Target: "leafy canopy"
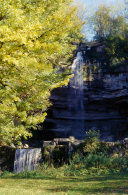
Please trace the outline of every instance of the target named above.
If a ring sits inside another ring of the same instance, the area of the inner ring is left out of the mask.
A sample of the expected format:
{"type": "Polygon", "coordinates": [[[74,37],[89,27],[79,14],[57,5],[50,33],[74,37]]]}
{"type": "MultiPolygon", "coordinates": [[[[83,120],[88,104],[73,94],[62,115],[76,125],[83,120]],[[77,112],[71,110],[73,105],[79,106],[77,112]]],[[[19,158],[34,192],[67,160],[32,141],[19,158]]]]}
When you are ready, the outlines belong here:
{"type": "Polygon", "coordinates": [[[70,78],[69,74],[64,70],[67,68],[65,64],[69,65],[69,61],[72,56],[72,51],[76,48],[70,43],[75,41],[78,42],[81,35],[80,33],[82,24],[80,20],[76,15],[77,9],[72,5],[72,1],[68,0],[0,0],[0,144],[6,143],[4,144],[18,143],[22,137],[26,138],[31,136],[31,128],[36,129],[38,123],[43,122],[45,118],[47,109],[50,104],[49,100],[50,92],[53,88],[59,87],[68,83],[70,78]]]}
{"type": "Polygon", "coordinates": [[[94,34],[95,34],[94,38],[99,41],[103,41],[105,48],[104,59],[106,63],[110,66],[114,66],[117,67],[118,65],[127,64],[128,56],[127,58],[128,48],[128,26],[126,18],[123,14],[116,12],[118,13],[114,13],[112,9],[112,8],[101,5],[95,13],[93,17],[94,34]]]}
{"type": "Polygon", "coordinates": [[[108,36],[116,36],[121,34],[122,35],[126,29],[126,20],[123,15],[122,15],[118,13],[114,13],[111,7],[103,6],[105,5],[100,5],[100,6],[92,18],[92,19],[94,30],[95,37],[97,40],[101,40],[107,37],[108,36]]]}

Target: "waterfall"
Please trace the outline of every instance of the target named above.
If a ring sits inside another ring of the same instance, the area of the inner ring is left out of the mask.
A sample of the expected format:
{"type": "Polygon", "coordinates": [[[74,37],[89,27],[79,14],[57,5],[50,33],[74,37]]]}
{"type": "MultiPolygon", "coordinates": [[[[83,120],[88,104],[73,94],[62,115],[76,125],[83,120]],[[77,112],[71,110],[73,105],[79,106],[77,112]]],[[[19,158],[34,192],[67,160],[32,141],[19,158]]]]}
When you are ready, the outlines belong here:
{"type": "Polygon", "coordinates": [[[17,149],[15,153],[14,169],[14,172],[22,172],[26,170],[35,170],[37,167],[41,162],[42,157],[41,152],[41,148],[36,148],[34,149],[17,149]]]}
{"type": "Polygon", "coordinates": [[[71,127],[72,131],[72,135],[79,139],[82,139],[84,136],[84,106],[83,99],[84,101],[83,77],[83,59],[82,52],[78,52],[76,57],[73,62],[72,66],[72,70],[74,74],[74,77],[71,79],[70,83],[69,100],[69,109],[70,115],[71,115],[73,119],[75,119],[72,123],[71,127]]]}
{"type": "Polygon", "coordinates": [[[76,57],[74,61],[73,60],[72,68],[74,75],[75,76],[71,79],[70,84],[70,89],[72,97],[73,103],[72,102],[71,106],[75,111],[76,109],[76,113],[77,115],[78,111],[82,110],[82,112],[84,108],[83,101],[83,59],[82,52],[78,52],[76,57]]]}

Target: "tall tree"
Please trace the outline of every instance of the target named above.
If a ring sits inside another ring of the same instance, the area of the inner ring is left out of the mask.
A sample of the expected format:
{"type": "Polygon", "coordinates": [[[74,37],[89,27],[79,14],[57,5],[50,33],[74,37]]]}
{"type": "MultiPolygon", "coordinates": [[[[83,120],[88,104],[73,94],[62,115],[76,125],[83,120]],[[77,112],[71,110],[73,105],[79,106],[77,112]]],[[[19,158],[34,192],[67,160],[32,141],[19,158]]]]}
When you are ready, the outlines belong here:
{"type": "Polygon", "coordinates": [[[112,9],[103,5],[101,5],[97,11],[95,13],[93,17],[93,24],[94,28],[95,38],[99,40],[106,38],[108,36],[114,36],[121,35],[123,36],[125,31],[127,27],[126,21],[124,17],[125,16],[120,15],[117,13],[114,14],[112,11],[112,9]]]}
{"type": "Polygon", "coordinates": [[[100,5],[99,9],[96,11],[93,17],[93,23],[95,35],[96,38],[99,39],[103,38],[109,33],[110,29],[110,18],[111,20],[110,13],[110,8],[103,6],[105,5],[100,5]]]}
{"type": "Polygon", "coordinates": [[[128,19],[128,0],[124,0],[125,10],[125,18],[128,19]]]}
{"type": "Polygon", "coordinates": [[[22,137],[26,138],[31,136],[31,128],[36,129],[38,123],[43,122],[45,118],[47,109],[50,104],[49,100],[50,92],[53,88],[59,87],[69,82],[70,77],[65,70],[66,69],[65,64],[67,64],[72,55],[72,51],[76,48],[70,43],[74,41],[78,42],[81,35],[81,29],[82,23],[76,15],[77,9],[72,4],[71,0],[26,0],[1,0],[0,5],[0,144],[8,144],[21,142],[20,141],[22,137]]]}

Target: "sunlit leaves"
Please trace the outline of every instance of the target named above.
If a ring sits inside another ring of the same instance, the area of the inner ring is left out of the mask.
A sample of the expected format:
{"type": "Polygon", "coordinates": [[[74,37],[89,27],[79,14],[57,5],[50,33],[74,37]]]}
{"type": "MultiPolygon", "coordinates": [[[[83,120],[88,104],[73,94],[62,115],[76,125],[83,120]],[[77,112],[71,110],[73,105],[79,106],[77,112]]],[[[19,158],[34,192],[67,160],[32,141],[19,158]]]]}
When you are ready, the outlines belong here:
{"type": "Polygon", "coordinates": [[[115,13],[113,11],[111,7],[107,7],[103,5],[101,5],[95,13],[92,19],[93,23],[94,31],[96,40],[97,39],[102,39],[106,37],[107,36],[123,35],[123,33],[126,29],[126,22],[125,18],[121,14],[115,13]]]}
{"type": "Polygon", "coordinates": [[[0,144],[4,143],[9,144],[19,142],[22,137],[26,138],[31,136],[30,128],[36,129],[37,124],[43,122],[45,118],[47,109],[51,105],[49,99],[51,90],[57,87],[68,84],[70,77],[67,73],[64,72],[64,68],[72,55],[72,51],[76,48],[70,43],[74,41],[79,42],[81,27],[81,23],[79,19],[76,15],[76,8],[72,5],[70,0],[48,0],[50,1],[42,0],[0,0],[0,144]],[[63,66],[63,71],[59,71],[61,66],[63,66]]]}

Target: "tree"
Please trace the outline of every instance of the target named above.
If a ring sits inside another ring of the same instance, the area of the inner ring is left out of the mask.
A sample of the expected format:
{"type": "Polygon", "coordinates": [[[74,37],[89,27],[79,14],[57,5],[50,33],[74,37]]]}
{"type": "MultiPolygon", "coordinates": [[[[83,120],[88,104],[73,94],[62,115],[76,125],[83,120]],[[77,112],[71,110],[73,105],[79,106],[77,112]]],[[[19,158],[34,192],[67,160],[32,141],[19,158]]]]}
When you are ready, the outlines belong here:
{"type": "Polygon", "coordinates": [[[108,36],[105,41],[106,49],[106,60],[108,63],[108,64],[112,66],[113,65],[117,66],[117,65],[121,64],[125,64],[126,63],[127,65],[128,55],[127,57],[128,49],[128,31],[125,31],[125,36],[120,35],[120,34],[113,36],[108,36]]]}
{"type": "Polygon", "coordinates": [[[121,35],[123,36],[125,31],[127,27],[126,20],[123,16],[117,13],[113,13],[111,8],[103,5],[101,5],[97,11],[95,13],[93,17],[93,22],[95,37],[98,40],[102,40],[106,38],[108,36],[114,36],[121,35]]]}
{"type": "Polygon", "coordinates": [[[93,17],[93,21],[95,37],[94,38],[99,41],[103,41],[103,42],[105,46],[104,59],[106,63],[110,66],[116,66],[120,64],[124,64],[127,62],[128,42],[128,27],[126,19],[124,15],[120,13],[114,12],[113,11],[111,8],[101,5],[97,11],[95,13],[93,17]]]}
{"type": "Polygon", "coordinates": [[[128,0],[124,0],[125,9],[124,14],[126,19],[128,19],[128,0]]]}
{"type": "Polygon", "coordinates": [[[110,21],[111,17],[110,16],[110,8],[106,7],[103,5],[101,5],[97,11],[95,13],[93,17],[93,21],[92,19],[93,23],[94,29],[96,39],[101,39],[103,38],[109,33],[110,29],[110,21]]]}
{"type": "Polygon", "coordinates": [[[21,142],[20,141],[22,137],[26,138],[32,135],[30,130],[31,128],[36,129],[38,123],[43,122],[45,118],[47,109],[50,105],[49,98],[51,90],[68,83],[71,76],[65,70],[69,62],[69,60],[72,56],[72,51],[76,48],[70,43],[75,41],[78,42],[81,35],[81,29],[82,23],[76,15],[77,10],[72,4],[70,0],[51,0],[47,1],[43,0],[2,0],[0,4],[0,144],[8,144],[21,142]]]}

